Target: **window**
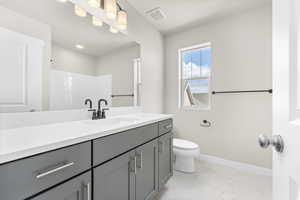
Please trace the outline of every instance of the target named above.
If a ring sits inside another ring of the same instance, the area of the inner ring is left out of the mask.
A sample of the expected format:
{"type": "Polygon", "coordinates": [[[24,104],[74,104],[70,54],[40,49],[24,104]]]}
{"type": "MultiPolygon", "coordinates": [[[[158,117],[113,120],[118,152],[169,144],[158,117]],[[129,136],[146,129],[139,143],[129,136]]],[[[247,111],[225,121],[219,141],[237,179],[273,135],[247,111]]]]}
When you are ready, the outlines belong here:
{"type": "Polygon", "coordinates": [[[195,109],[210,109],[210,88],[211,66],[211,47],[210,43],[200,45],[182,49],[179,50],[179,59],[180,75],[179,79],[180,87],[179,108],[195,109]]]}

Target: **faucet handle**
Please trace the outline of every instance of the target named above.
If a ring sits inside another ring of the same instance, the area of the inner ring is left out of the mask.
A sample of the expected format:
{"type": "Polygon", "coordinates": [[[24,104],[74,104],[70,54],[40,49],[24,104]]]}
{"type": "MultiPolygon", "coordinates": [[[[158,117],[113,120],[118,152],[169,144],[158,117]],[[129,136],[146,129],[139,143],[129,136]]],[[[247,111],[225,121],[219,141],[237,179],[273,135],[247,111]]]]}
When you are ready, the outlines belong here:
{"type": "Polygon", "coordinates": [[[106,113],[104,112],[110,109],[108,108],[104,108],[103,107],[102,112],[101,114],[103,119],[106,118],[106,113]]]}
{"type": "Polygon", "coordinates": [[[97,118],[97,114],[96,109],[90,109],[87,111],[92,112],[93,112],[92,116],[92,120],[96,120],[97,118]]]}

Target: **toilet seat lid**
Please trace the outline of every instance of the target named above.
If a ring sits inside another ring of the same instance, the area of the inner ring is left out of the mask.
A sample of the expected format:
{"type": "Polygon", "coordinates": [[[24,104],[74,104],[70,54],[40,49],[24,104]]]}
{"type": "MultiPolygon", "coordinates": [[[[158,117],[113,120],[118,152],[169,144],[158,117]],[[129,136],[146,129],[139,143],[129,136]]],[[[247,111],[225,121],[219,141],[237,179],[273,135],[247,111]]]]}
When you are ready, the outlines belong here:
{"type": "Polygon", "coordinates": [[[189,150],[196,149],[199,147],[198,145],[190,141],[185,140],[176,138],[174,138],[173,141],[173,146],[177,148],[189,150]]]}

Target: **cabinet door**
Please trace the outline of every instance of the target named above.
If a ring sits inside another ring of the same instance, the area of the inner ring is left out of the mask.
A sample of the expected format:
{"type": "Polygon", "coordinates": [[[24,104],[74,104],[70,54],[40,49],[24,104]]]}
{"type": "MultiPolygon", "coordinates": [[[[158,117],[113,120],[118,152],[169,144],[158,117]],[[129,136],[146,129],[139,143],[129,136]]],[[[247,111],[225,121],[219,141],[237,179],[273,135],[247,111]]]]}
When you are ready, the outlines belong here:
{"type": "Polygon", "coordinates": [[[172,132],[170,132],[160,137],[158,142],[159,148],[158,147],[159,155],[159,190],[163,189],[162,188],[169,179],[173,174],[173,136],[172,132]]]}
{"type": "Polygon", "coordinates": [[[33,200],[91,200],[91,172],[88,172],[84,174],[67,182],[56,187],[32,199],[33,200]]]}
{"type": "Polygon", "coordinates": [[[134,200],[135,180],[135,172],[136,168],[135,166],[136,162],[135,161],[134,152],[130,152],[125,154],[110,161],[102,165],[95,168],[94,171],[94,200],[134,200]]]}
{"type": "Polygon", "coordinates": [[[144,200],[153,199],[153,197],[157,194],[158,190],[158,146],[157,139],[153,141],[148,143],[136,149],[136,164],[137,168],[136,177],[136,200],[144,200]]]}

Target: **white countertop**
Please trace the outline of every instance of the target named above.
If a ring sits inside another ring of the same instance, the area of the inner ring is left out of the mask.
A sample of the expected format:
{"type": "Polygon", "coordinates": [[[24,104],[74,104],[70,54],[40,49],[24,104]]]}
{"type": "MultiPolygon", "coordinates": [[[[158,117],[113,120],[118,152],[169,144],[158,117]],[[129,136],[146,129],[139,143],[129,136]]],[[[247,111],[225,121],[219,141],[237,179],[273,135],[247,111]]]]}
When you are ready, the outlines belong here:
{"type": "Polygon", "coordinates": [[[107,119],[75,121],[71,122],[59,123],[44,125],[11,129],[4,130],[0,130],[0,164],[26,157],[52,150],[78,143],[87,141],[134,128],[145,125],[172,118],[172,115],[138,113],[138,114],[121,115],[112,117],[107,119]]]}

